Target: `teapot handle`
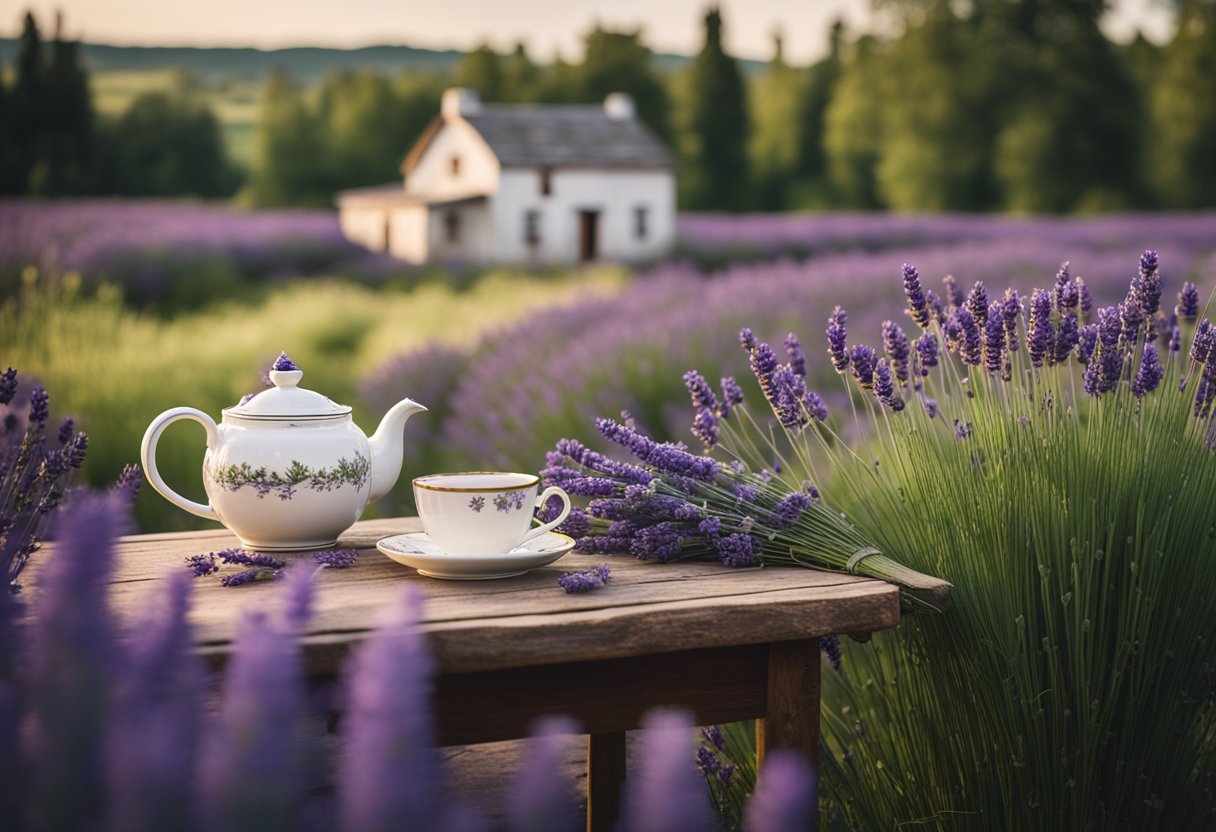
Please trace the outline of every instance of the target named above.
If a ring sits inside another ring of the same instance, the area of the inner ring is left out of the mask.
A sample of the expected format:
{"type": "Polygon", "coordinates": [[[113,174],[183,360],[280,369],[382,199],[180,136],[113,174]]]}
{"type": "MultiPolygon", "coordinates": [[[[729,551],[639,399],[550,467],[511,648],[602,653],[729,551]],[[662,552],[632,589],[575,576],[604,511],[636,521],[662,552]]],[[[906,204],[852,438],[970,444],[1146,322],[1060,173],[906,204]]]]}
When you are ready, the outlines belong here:
{"type": "Polygon", "coordinates": [[[144,472],[152,487],[170,502],[188,512],[207,519],[222,522],[213,508],[209,505],[204,505],[185,498],[172,489],[161,476],[155,464],[155,456],[157,444],[162,433],[171,423],[184,419],[191,419],[202,424],[207,434],[207,444],[210,449],[218,444],[218,430],[216,424],[209,415],[197,409],[188,407],[178,407],[166,411],[155,418],[149,426],[142,440],[141,455],[144,472]]]}

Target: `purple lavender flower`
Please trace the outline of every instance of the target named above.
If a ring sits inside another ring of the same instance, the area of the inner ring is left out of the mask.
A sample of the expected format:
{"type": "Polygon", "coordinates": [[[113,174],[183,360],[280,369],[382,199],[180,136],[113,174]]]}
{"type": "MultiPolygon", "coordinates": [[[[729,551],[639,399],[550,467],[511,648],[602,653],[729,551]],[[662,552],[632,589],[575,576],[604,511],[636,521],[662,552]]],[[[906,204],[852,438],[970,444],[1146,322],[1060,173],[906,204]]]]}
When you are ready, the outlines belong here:
{"type": "Polygon", "coordinates": [[[966,300],[965,295],[956,279],[951,275],[946,275],[942,280],[945,292],[946,300],[949,304],[955,307],[962,306],[966,300]]]}
{"type": "Polygon", "coordinates": [[[1059,328],[1056,336],[1052,358],[1052,364],[1066,363],[1070,354],[1080,341],[1080,331],[1078,319],[1075,312],[1070,312],[1062,315],[1059,324],[1059,328]]]}
{"type": "Polygon", "coordinates": [[[971,434],[972,428],[970,421],[961,421],[958,419],[954,419],[954,425],[956,438],[960,440],[968,438],[971,434]]]}
{"type": "Polygon", "coordinates": [[[760,343],[752,353],[750,363],[752,371],[766,397],[771,400],[771,395],[772,378],[778,367],[778,362],[775,354],[770,346],[766,343],[760,343]]]}
{"type": "Polygon", "coordinates": [[[789,361],[789,365],[795,374],[802,378],[806,378],[807,372],[806,357],[799,340],[795,334],[791,332],[787,336],[784,343],[789,361]]]}
{"type": "Polygon", "coordinates": [[[933,399],[925,399],[923,403],[924,408],[927,414],[930,419],[936,418],[938,411],[938,403],[933,399]]]}
{"type": "Polygon", "coordinates": [[[775,528],[789,528],[796,524],[804,512],[811,507],[810,497],[801,492],[792,492],[780,500],[773,509],[772,523],[775,528]]]}
{"type": "Polygon", "coordinates": [[[276,580],[280,574],[279,570],[260,568],[254,568],[224,576],[221,580],[221,584],[226,587],[238,587],[261,581],[276,580]]]}
{"type": "Polygon", "coordinates": [[[716,826],[705,792],[705,787],[694,764],[692,738],[692,719],[686,712],[671,710],[653,710],[644,717],[637,771],[626,780],[622,828],[635,832],[707,832],[716,826]]]}
{"type": "Polygon", "coordinates": [[[821,652],[826,656],[834,670],[838,671],[841,669],[842,657],[842,648],[838,635],[827,635],[820,638],[820,646],[821,652]]]}
{"type": "Polygon", "coordinates": [[[910,351],[908,338],[904,331],[894,321],[886,320],[882,325],[884,351],[892,363],[896,377],[901,384],[908,380],[909,372],[909,357],[910,351]]]}
{"type": "Polygon", "coordinates": [[[1076,311],[1080,300],[1080,295],[1078,287],[1069,274],[1069,264],[1066,260],[1061,266],[1057,274],[1054,289],[1054,298],[1055,308],[1063,315],[1076,311]]]}
{"type": "Polygon", "coordinates": [[[1080,307],[1083,319],[1087,319],[1087,317],[1094,307],[1092,293],[1089,287],[1079,275],[1075,280],[1080,300],[1080,307]]]}
{"type": "Polygon", "coordinates": [[[757,783],[757,788],[745,807],[743,825],[750,832],[782,832],[812,828],[818,806],[816,777],[799,753],[787,749],[779,749],[767,755],[757,783]]]}
{"type": "Polygon", "coordinates": [[[718,402],[714,391],[700,373],[694,370],[690,370],[684,374],[683,379],[685,386],[690,394],[694,408],[706,409],[713,413],[718,409],[718,402]]]}
{"type": "Polygon", "coordinates": [[[1159,262],[1158,253],[1153,250],[1145,250],[1140,259],[1140,270],[1137,294],[1144,317],[1150,319],[1159,311],[1162,289],[1161,279],[1158,269],[1159,262]]]}
{"type": "Polygon", "coordinates": [[[433,663],[418,625],[422,617],[422,594],[414,587],[404,587],[383,615],[376,630],[356,651],[346,671],[347,713],[344,722],[345,747],[338,766],[338,827],[349,832],[381,832],[403,828],[404,818],[410,828],[437,829],[443,809],[439,778],[440,762],[434,748],[430,698],[433,663]]]}
{"type": "Polygon", "coordinates": [[[838,373],[842,373],[849,368],[849,358],[847,344],[847,313],[841,306],[836,306],[828,319],[828,326],[826,332],[828,343],[828,352],[833,365],[838,373]]]}
{"type": "Polygon", "coordinates": [[[285,352],[281,352],[279,356],[271,366],[271,370],[278,371],[295,371],[299,369],[297,365],[289,358],[285,352]]]}
{"type": "Polygon", "coordinates": [[[1106,307],[1099,310],[1098,336],[1098,345],[1088,366],[1083,380],[1085,390],[1092,395],[1099,396],[1115,389],[1122,373],[1124,355],[1119,345],[1123,325],[1121,313],[1123,304],[1112,307],[1106,307]]]}
{"type": "Polygon", "coordinates": [[[1196,388],[1194,415],[1199,419],[1207,418],[1211,413],[1214,399],[1216,399],[1216,361],[1212,361],[1207,364],[1196,388]]]}
{"type": "Polygon", "coordinates": [[[1120,318],[1122,325],[1122,338],[1125,344],[1129,348],[1138,341],[1141,329],[1145,321],[1145,316],[1141,298],[1133,283],[1133,289],[1129,290],[1128,296],[1123,303],[1118,306],[1120,318]]]}
{"type": "Polygon", "coordinates": [[[327,550],[314,553],[314,560],[318,565],[329,568],[340,569],[348,568],[354,565],[358,559],[358,553],[352,549],[343,550],[327,550]]]}
{"type": "Polygon", "coordinates": [[[32,427],[36,427],[40,429],[44,426],[49,417],[49,395],[45,389],[41,387],[36,387],[31,396],[28,419],[32,427]]]}
{"type": "Polygon", "coordinates": [[[681,447],[668,443],[658,443],[612,420],[600,418],[596,422],[597,430],[607,439],[630,450],[644,462],[662,471],[708,482],[713,480],[717,473],[717,463],[710,458],[694,456],[681,447]]]}
{"type": "Polygon", "coordinates": [[[815,485],[808,480],[804,480],[801,484],[804,492],[809,496],[812,501],[818,501],[821,496],[819,491],[815,485]]]}
{"type": "Polygon", "coordinates": [[[933,318],[937,320],[939,324],[943,323],[947,316],[947,310],[944,301],[932,289],[925,291],[926,302],[933,318]]]}
{"type": "MultiPolygon", "coordinates": [[[[563,522],[555,530],[574,538],[583,537],[590,533],[591,525],[589,515],[582,509],[577,507],[572,509],[563,522]]],[[[550,517],[547,522],[551,522],[555,518],[550,517]]]]}
{"type": "Polygon", "coordinates": [[[719,535],[721,527],[721,520],[716,517],[702,519],[698,525],[698,533],[710,539],[717,537],[719,535]]]}
{"type": "Polygon", "coordinates": [[[828,410],[822,398],[815,391],[807,391],[803,399],[803,405],[807,413],[814,419],[821,422],[827,421],[828,415],[828,410]]]}
{"type": "Polygon", "coordinates": [[[691,428],[691,432],[709,448],[716,446],[719,440],[719,430],[716,417],[711,409],[704,407],[700,407],[695,414],[691,428]]]}
{"type": "Polygon", "coordinates": [[[555,451],[546,458],[550,466],[557,466],[563,457],[568,457],[580,465],[593,471],[604,474],[627,483],[647,484],[654,478],[653,474],[643,468],[614,460],[587,448],[576,440],[562,439],[556,444],[555,451]]]}
{"type": "Polygon", "coordinates": [[[1017,324],[1023,312],[1023,306],[1016,290],[1006,290],[1003,302],[1003,311],[1004,327],[1006,335],[1006,348],[1011,354],[1019,349],[1019,340],[1017,336],[1017,324]]]}
{"type": "Polygon", "coordinates": [[[1037,289],[1033,292],[1030,304],[1030,317],[1027,335],[1027,345],[1033,367],[1042,367],[1045,358],[1050,358],[1053,354],[1054,335],[1051,320],[1051,310],[1052,304],[1050,295],[1042,289],[1037,289]]]}
{"type": "Polygon", "coordinates": [[[921,376],[928,376],[929,370],[938,365],[939,343],[936,333],[925,333],[915,342],[915,346],[919,361],[921,376]]]}
{"type": "Polygon", "coordinates": [[[656,560],[660,562],[667,562],[679,557],[685,537],[683,526],[679,523],[671,521],[664,521],[641,529],[633,537],[629,545],[629,552],[640,560],[656,560]]]}
{"type": "Polygon", "coordinates": [[[214,552],[195,555],[185,557],[186,566],[192,571],[194,577],[204,577],[218,571],[219,569],[214,552]]]}
{"type": "Polygon", "coordinates": [[[877,362],[874,377],[874,391],[876,396],[883,405],[894,412],[902,411],[905,406],[903,399],[896,390],[889,364],[886,359],[882,359],[877,362]]]}
{"type": "Polygon", "coordinates": [[[1096,348],[1098,333],[1098,324],[1088,324],[1080,328],[1078,335],[1078,341],[1076,347],[1076,356],[1078,363],[1085,365],[1089,364],[1096,348]]]}
{"type": "Polygon", "coordinates": [[[703,737],[718,750],[725,750],[726,744],[725,738],[718,724],[709,726],[702,727],[701,732],[703,737]]]}
{"type": "Polygon", "coordinates": [[[903,286],[908,305],[907,313],[921,329],[928,329],[931,319],[926,299],[923,292],[918,271],[914,266],[906,263],[902,265],[902,274],[903,286]]]}
{"type": "Polygon", "coordinates": [[[986,290],[982,281],[976,281],[974,285],[968,294],[966,302],[966,306],[978,327],[984,327],[987,319],[989,304],[986,290]]]}
{"type": "Polygon", "coordinates": [[[10,366],[6,371],[0,374],[0,404],[8,404],[12,399],[16,392],[17,386],[17,371],[10,366]]]}
{"type": "Polygon", "coordinates": [[[507,792],[507,832],[568,832],[578,827],[581,818],[577,797],[565,769],[566,738],[579,733],[578,726],[570,717],[542,717],[533,728],[523,760],[507,792]]]}
{"type": "Polygon", "coordinates": [[[979,326],[969,309],[964,307],[957,310],[951,320],[958,327],[952,331],[957,332],[956,348],[963,364],[970,366],[980,366],[982,359],[982,340],[979,326]]]}
{"type": "Polygon", "coordinates": [[[606,564],[601,564],[589,569],[568,572],[558,578],[558,584],[568,593],[583,593],[607,585],[610,580],[610,567],[606,564]]]}
{"type": "Polygon", "coordinates": [[[996,373],[1002,369],[1004,357],[1004,346],[1005,342],[1003,310],[1005,304],[1001,301],[993,301],[990,305],[985,325],[984,356],[985,367],[989,372],[996,373]]]}
{"type": "Polygon", "coordinates": [[[715,547],[722,563],[729,567],[735,568],[751,566],[756,563],[756,555],[750,535],[737,533],[720,537],[715,543],[715,547]]]}
{"type": "Polygon", "coordinates": [[[740,330],[739,340],[742,346],[745,350],[754,351],[756,347],[756,340],[753,331],[749,328],[745,327],[740,330]]]}
{"type": "Polygon", "coordinates": [[[1208,319],[1204,318],[1199,324],[1196,330],[1189,353],[1189,358],[1199,364],[1204,364],[1216,347],[1216,327],[1212,326],[1208,319]]]}
{"type": "Polygon", "coordinates": [[[64,449],[65,460],[70,468],[79,469],[83,464],[85,460],[87,452],[89,440],[87,434],[82,432],[77,434],[72,438],[64,449]]]}
{"type": "Polygon", "coordinates": [[[272,555],[261,553],[251,553],[239,548],[231,548],[213,553],[222,563],[230,565],[242,565],[252,567],[259,567],[271,569],[283,569],[286,565],[285,561],[272,555]]]}
{"type": "Polygon", "coordinates": [[[61,422],[59,427],[57,436],[58,440],[61,445],[66,444],[72,437],[74,426],[74,420],[70,417],[65,417],[61,422]]]}
{"type": "Polygon", "coordinates": [[[1168,348],[1171,353],[1177,353],[1181,351],[1182,335],[1179,326],[1173,325],[1168,345],[1168,348]]]}
{"type": "Polygon", "coordinates": [[[795,373],[789,365],[780,365],[772,376],[767,393],[774,411],[783,427],[795,433],[804,426],[808,420],[803,408],[803,399],[806,393],[804,379],[795,373]]]}
{"type": "Polygon", "coordinates": [[[87,829],[101,816],[103,798],[105,731],[111,705],[107,693],[115,679],[114,627],[107,603],[107,587],[113,567],[115,539],[126,527],[127,507],[109,495],[89,496],[74,501],[73,511],[64,516],[57,532],[57,550],[40,576],[40,589],[30,627],[30,671],[28,697],[32,713],[30,761],[36,774],[28,802],[39,829],[87,829]]]}
{"type": "MultiPolygon", "coordinates": [[[[1193,282],[1188,281],[1183,283],[1182,289],[1178,294],[1178,302],[1175,308],[1175,312],[1180,320],[1194,320],[1198,317],[1199,305],[1199,296],[1197,288],[1193,282]]],[[[0,395],[0,404],[5,400],[0,395]]]]}
{"type": "Polygon", "coordinates": [[[1132,392],[1137,398],[1141,398],[1148,393],[1153,391],[1158,385],[1164,373],[1164,369],[1159,362],[1157,350],[1153,344],[1145,344],[1139,368],[1132,382],[1132,392]]]}
{"type": "Polygon", "coordinates": [[[120,740],[111,742],[107,758],[110,828],[143,832],[180,828],[184,808],[194,797],[196,751],[200,738],[202,702],[205,685],[204,671],[193,650],[193,640],[188,619],[190,580],[184,573],[174,573],[159,592],[160,604],[134,629],[123,659],[121,676],[116,693],[112,736],[120,740]]]}
{"type": "Polygon", "coordinates": [[[733,408],[743,403],[744,399],[744,392],[733,376],[726,376],[721,379],[721,384],[723,396],[720,405],[720,415],[722,419],[728,418],[733,408]]]}
{"type": "Polygon", "coordinates": [[[877,360],[875,350],[863,344],[858,344],[853,347],[850,354],[850,365],[855,378],[862,389],[869,390],[873,388],[873,375],[877,360]]]}

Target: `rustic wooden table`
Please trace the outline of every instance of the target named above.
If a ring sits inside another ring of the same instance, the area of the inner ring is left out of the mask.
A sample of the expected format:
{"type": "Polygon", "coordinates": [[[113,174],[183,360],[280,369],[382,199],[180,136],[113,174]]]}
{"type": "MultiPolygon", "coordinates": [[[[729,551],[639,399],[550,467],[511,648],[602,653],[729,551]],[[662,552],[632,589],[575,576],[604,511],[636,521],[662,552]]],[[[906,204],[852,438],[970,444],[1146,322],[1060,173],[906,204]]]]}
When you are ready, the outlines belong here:
{"type": "MultiPolygon", "coordinates": [[[[536,716],[563,712],[579,720],[588,734],[588,828],[596,832],[615,828],[625,771],[625,731],[637,727],[643,712],[657,705],[691,708],[700,725],[757,718],[758,750],[795,747],[817,768],[819,749],[820,673],[819,637],[828,634],[861,634],[895,626],[899,618],[898,589],[884,582],[801,568],[726,569],[711,563],[660,564],[571,553],[552,565],[515,578],[485,582],[453,582],[427,579],[377,553],[377,538],[421,529],[416,517],[358,522],[339,543],[361,550],[357,568],[325,572],[302,648],[309,674],[321,680],[339,674],[346,654],[367,635],[382,607],[404,580],[418,584],[427,594],[423,626],[439,668],[434,701],[441,745],[461,745],[525,737],[536,716]],[[613,566],[611,585],[588,594],[569,595],[555,585],[559,574],[606,560],[613,566]]],[[[235,546],[237,540],[225,530],[132,536],[121,541],[112,598],[120,619],[134,615],[148,599],[148,584],[182,567],[183,556],[235,546]]],[[[241,609],[266,602],[269,583],[230,590],[211,580],[198,582],[192,617],[200,651],[217,667],[226,662],[241,609]]]]}

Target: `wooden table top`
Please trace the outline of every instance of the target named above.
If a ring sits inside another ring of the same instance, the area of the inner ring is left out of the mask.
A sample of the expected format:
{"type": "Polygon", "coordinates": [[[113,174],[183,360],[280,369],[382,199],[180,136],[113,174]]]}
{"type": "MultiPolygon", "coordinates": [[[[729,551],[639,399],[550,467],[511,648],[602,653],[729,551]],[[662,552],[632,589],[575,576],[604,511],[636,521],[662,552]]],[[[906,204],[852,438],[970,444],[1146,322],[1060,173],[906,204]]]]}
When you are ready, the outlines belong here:
{"type": "MultiPolygon", "coordinates": [[[[894,627],[900,618],[897,587],[875,580],[797,567],[729,569],[713,563],[653,563],[622,556],[568,554],[556,562],[522,576],[494,581],[445,581],[426,578],[378,553],[374,543],[384,536],[421,530],[417,517],[360,521],[340,539],[339,547],[359,549],[359,563],[346,570],[323,570],[319,575],[312,619],[302,641],[308,672],[318,676],[336,675],[351,646],[362,640],[373,626],[379,611],[406,582],[416,584],[426,595],[422,625],[442,672],[465,672],[634,656],[691,649],[803,639],[834,633],[861,633],[894,627]],[[611,584],[584,594],[567,594],[555,582],[561,574],[605,562],[612,566],[611,584]]],[[[143,612],[156,594],[155,581],[184,567],[183,557],[238,545],[235,537],[221,528],[213,531],[128,536],[120,541],[112,591],[112,606],[124,625],[143,612]]],[[[223,664],[244,609],[276,609],[281,604],[282,586],[272,581],[231,588],[221,586],[217,576],[196,579],[191,616],[200,650],[215,664],[223,664]]],[[[285,556],[310,564],[310,554],[285,556]]]]}

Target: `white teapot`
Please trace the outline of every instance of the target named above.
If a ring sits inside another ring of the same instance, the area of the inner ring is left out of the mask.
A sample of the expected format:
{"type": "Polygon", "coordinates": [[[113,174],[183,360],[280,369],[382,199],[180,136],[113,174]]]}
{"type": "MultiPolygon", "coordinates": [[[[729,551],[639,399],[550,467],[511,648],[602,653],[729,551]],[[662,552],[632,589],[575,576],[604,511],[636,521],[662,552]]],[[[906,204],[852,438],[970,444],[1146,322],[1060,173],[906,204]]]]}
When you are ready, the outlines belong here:
{"type": "Polygon", "coordinates": [[[191,407],[172,408],[154,419],[143,437],[141,455],[146,478],[168,501],[195,515],[220,522],[236,534],[246,549],[265,551],[305,550],[333,546],[339,535],[357,521],[367,505],[385,495],[398,480],[403,460],[403,426],[410,416],[427,408],[407,398],[390,409],[370,439],[352,422],[350,407],[339,405],[319,393],[298,387],[304,373],[283,353],[268,372],[273,387],[244,398],[235,406],[224,409],[218,426],[208,414],[191,407]],[[156,446],[165,428],[180,419],[193,419],[203,425],[207,435],[207,449],[203,463],[203,482],[209,502],[205,505],[183,498],[164,482],[155,465],[156,446]]]}

